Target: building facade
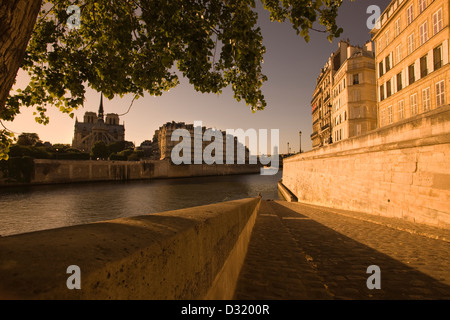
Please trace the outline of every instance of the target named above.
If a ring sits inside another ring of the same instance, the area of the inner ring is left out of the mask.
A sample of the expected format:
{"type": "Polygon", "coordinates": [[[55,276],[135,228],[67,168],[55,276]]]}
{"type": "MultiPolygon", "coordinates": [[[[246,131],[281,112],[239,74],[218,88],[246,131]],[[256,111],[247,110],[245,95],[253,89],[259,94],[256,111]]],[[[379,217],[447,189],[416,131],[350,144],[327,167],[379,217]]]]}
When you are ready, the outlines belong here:
{"type": "Polygon", "coordinates": [[[383,127],[448,104],[450,93],[449,38],[449,1],[437,0],[393,0],[381,15],[379,25],[372,32],[376,50],[378,113],[378,126],[383,127]]]}
{"type": "Polygon", "coordinates": [[[376,89],[375,64],[374,53],[371,42],[367,42],[363,47],[351,46],[347,47],[347,58],[341,66],[336,72],[333,78],[332,97],[332,134],[333,142],[336,142],[366,133],[377,128],[377,112],[376,89]]]}
{"type": "Polygon", "coordinates": [[[102,141],[107,145],[116,142],[125,141],[125,130],[124,125],[120,125],[119,115],[110,113],[104,116],[103,97],[101,99],[98,114],[94,112],[86,112],[84,116],[84,122],[79,122],[77,118],[75,122],[74,135],[72,147],[84,152],[90,152],[92,148],[97,141],[102,141]]]}
{"type": "MultiPolygon", "coordinates": [[[[221,151],[219,147],[213,150],[211,155],[217,159],[222,159],[224,164],[226,163],[227,147],[228,144],[233,144],[233,158],[236,162],[240,155],[239,150],[244,150],[245,161],[248,162],[250,155],[249,149],[239,142],[236,137],[226,134],[226,132],[215,129],[208,129],[204,126],[196,128],[193,124],[187,124],[183,122],[176,122],[172,121],[165,124],[155,131],[152,141],[146,141],[145,145],[140,145],[143,150],[147,149],[146,153],[150,158],[162,160],[167,159],[171,159],[172,155],[172,150],[181,142],[181,138],[174,141],[172,141],[172,137],[175,130],[182,129],[187,131],[191,138],[191,144],[189,158],[191,159],[191,163],[194,163],[194,159],[195,153],[203,155],[205,148],[209,147],[214,140],[214,134],[211,140],[213,141],[205,141],[208,139],[204,139],[205,132],[209,131],[222,136],[223,143],[221,151]],[[195,139],[202,141],[201,150],[196,150],[195,139]]],[[[184,153],[179,156],[184,156],[184,153]]]]}
{"type": "Polygon", "coordinates": [[[363,47],[354,46],[347,40],[340,40],[338,49],[332,53],[316,81],[316,85],[311,103],[313,123],[313,132],[311,136],[313,148],[320,147],[373,129],[376,124],[376,115],[372,111],[376,110],[375,81],[375,74],[374,55],[370,42],[363,47]],[[350,122],[349,112],[359,109],[359,115],[353,114],[350,122]]]}

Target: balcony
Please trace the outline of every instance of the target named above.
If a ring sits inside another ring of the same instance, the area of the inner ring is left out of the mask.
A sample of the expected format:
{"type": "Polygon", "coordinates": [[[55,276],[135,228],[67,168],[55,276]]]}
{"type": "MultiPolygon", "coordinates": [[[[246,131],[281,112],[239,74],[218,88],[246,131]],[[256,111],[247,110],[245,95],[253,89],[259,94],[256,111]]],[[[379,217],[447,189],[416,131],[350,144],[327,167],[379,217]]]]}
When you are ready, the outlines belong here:
{"type": "Polygon", "coordinates": [[[347,69],[350,70],[365,68],[371,69],[375,69],[375,63],[365,62],[361,62],[357,63],[352,63],[348,65],[347,69]]]}
{"type": "Polygon", "coordinates": [[[329,122],[324,124],[321,126],[321,131],[325,131],[326,130],[330,127],[330,123],[329,122]]]}

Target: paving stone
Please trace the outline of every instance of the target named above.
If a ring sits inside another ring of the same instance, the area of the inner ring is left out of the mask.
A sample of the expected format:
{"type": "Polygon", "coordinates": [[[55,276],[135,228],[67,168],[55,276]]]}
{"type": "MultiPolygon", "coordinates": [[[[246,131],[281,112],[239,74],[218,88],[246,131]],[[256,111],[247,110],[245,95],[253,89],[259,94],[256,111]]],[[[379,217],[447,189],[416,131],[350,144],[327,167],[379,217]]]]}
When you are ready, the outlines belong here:
{"type": "Polygon", "coordinates": [[[280,201],[263,201],[252,233],[247,256],[240,274],[234,298],[239,300],[266,299],[300,300],[319,299],[450,299],[450,272],[449,263],[450,241],[449,231],[415,224],[398,219],[367,215],[362,213],[331,209],[303,204],[280,201]],[[370,275],[365,272],[370,265],[378,265],[381,270],[381,290],[369,290],[365,282],[370,275]],[[262,279],[267,279],[265,286],[258,286],[262,279]]]}

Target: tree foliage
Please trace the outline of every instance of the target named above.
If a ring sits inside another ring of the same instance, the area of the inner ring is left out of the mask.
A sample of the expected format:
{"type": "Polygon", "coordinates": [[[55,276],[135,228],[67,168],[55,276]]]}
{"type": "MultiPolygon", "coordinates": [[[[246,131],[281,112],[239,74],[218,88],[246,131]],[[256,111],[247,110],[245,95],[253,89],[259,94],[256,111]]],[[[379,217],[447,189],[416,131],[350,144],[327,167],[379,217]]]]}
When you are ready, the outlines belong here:
{"type": "Polygon", "coordinates": [[[23,133],[19,135],[17,142],[18,145],[27,146],[34,146],[38,143],[41,142],[37,133],[23,133]]]}
{"type": "Polygon", "coordinates": [[[101,159],[105,160],[108,159],[108,158],[111,153],[107,145],[102,141],[98,141],[94,143],[94,144],[91,151],[91,157],[94,159],[101,159]]]}
{"type": "MultiPolygon", "coordinates": [[[[158,96],[179,84],[179,73],[187,78],[198,92],[220,94],[225,87],[231,86],[236,100],[245,102],[253,112],[264,109],[266,105],[262,87],[267,78],[262,72],[262,63],[265,50],[261,31],[257,24],[258,15],[255,11],[255,0],[99,0],[95,1],[79,0],[54,0],[44,2],[27,49],[22,67],[32,77],[27,87],[8,97],[6,107],[0,110],[0,119],[12,121],[22,105],[36,107],[35,118],[38,123],[47,124],[49,120],[46,114],[47,106],[55,106],[72,116],[75,109],[83,105],[87,85],[110,99],[117,95],[133,94],[137,98],[147,93],[158,96]],[[74,4],[81,8],[81,23],[79,29],[70,28],[72,12],[67,13],[67,8],[74,4]]],[[[290,21],[298,34],[308,41],[310,32],[318,22],[331,40],[343,31],[336,26],[337,11],[343,0],[261,0],[265,9],[270,11],[272,21],[290,21]]]]}

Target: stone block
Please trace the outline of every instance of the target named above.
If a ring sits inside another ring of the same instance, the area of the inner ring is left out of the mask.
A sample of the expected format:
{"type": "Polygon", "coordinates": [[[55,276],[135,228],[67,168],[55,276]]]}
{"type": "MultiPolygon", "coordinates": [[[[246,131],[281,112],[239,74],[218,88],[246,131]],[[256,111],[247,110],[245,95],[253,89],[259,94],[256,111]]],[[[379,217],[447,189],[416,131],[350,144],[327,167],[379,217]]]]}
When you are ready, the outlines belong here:
{"type": "Polygon", "coordinates": [[[392,176],[391,180],[393,183],[397,183],[401,184],[410,185],[413,183],[413,176],[411,173],[403,172],[392,172],[392,176]]]}

